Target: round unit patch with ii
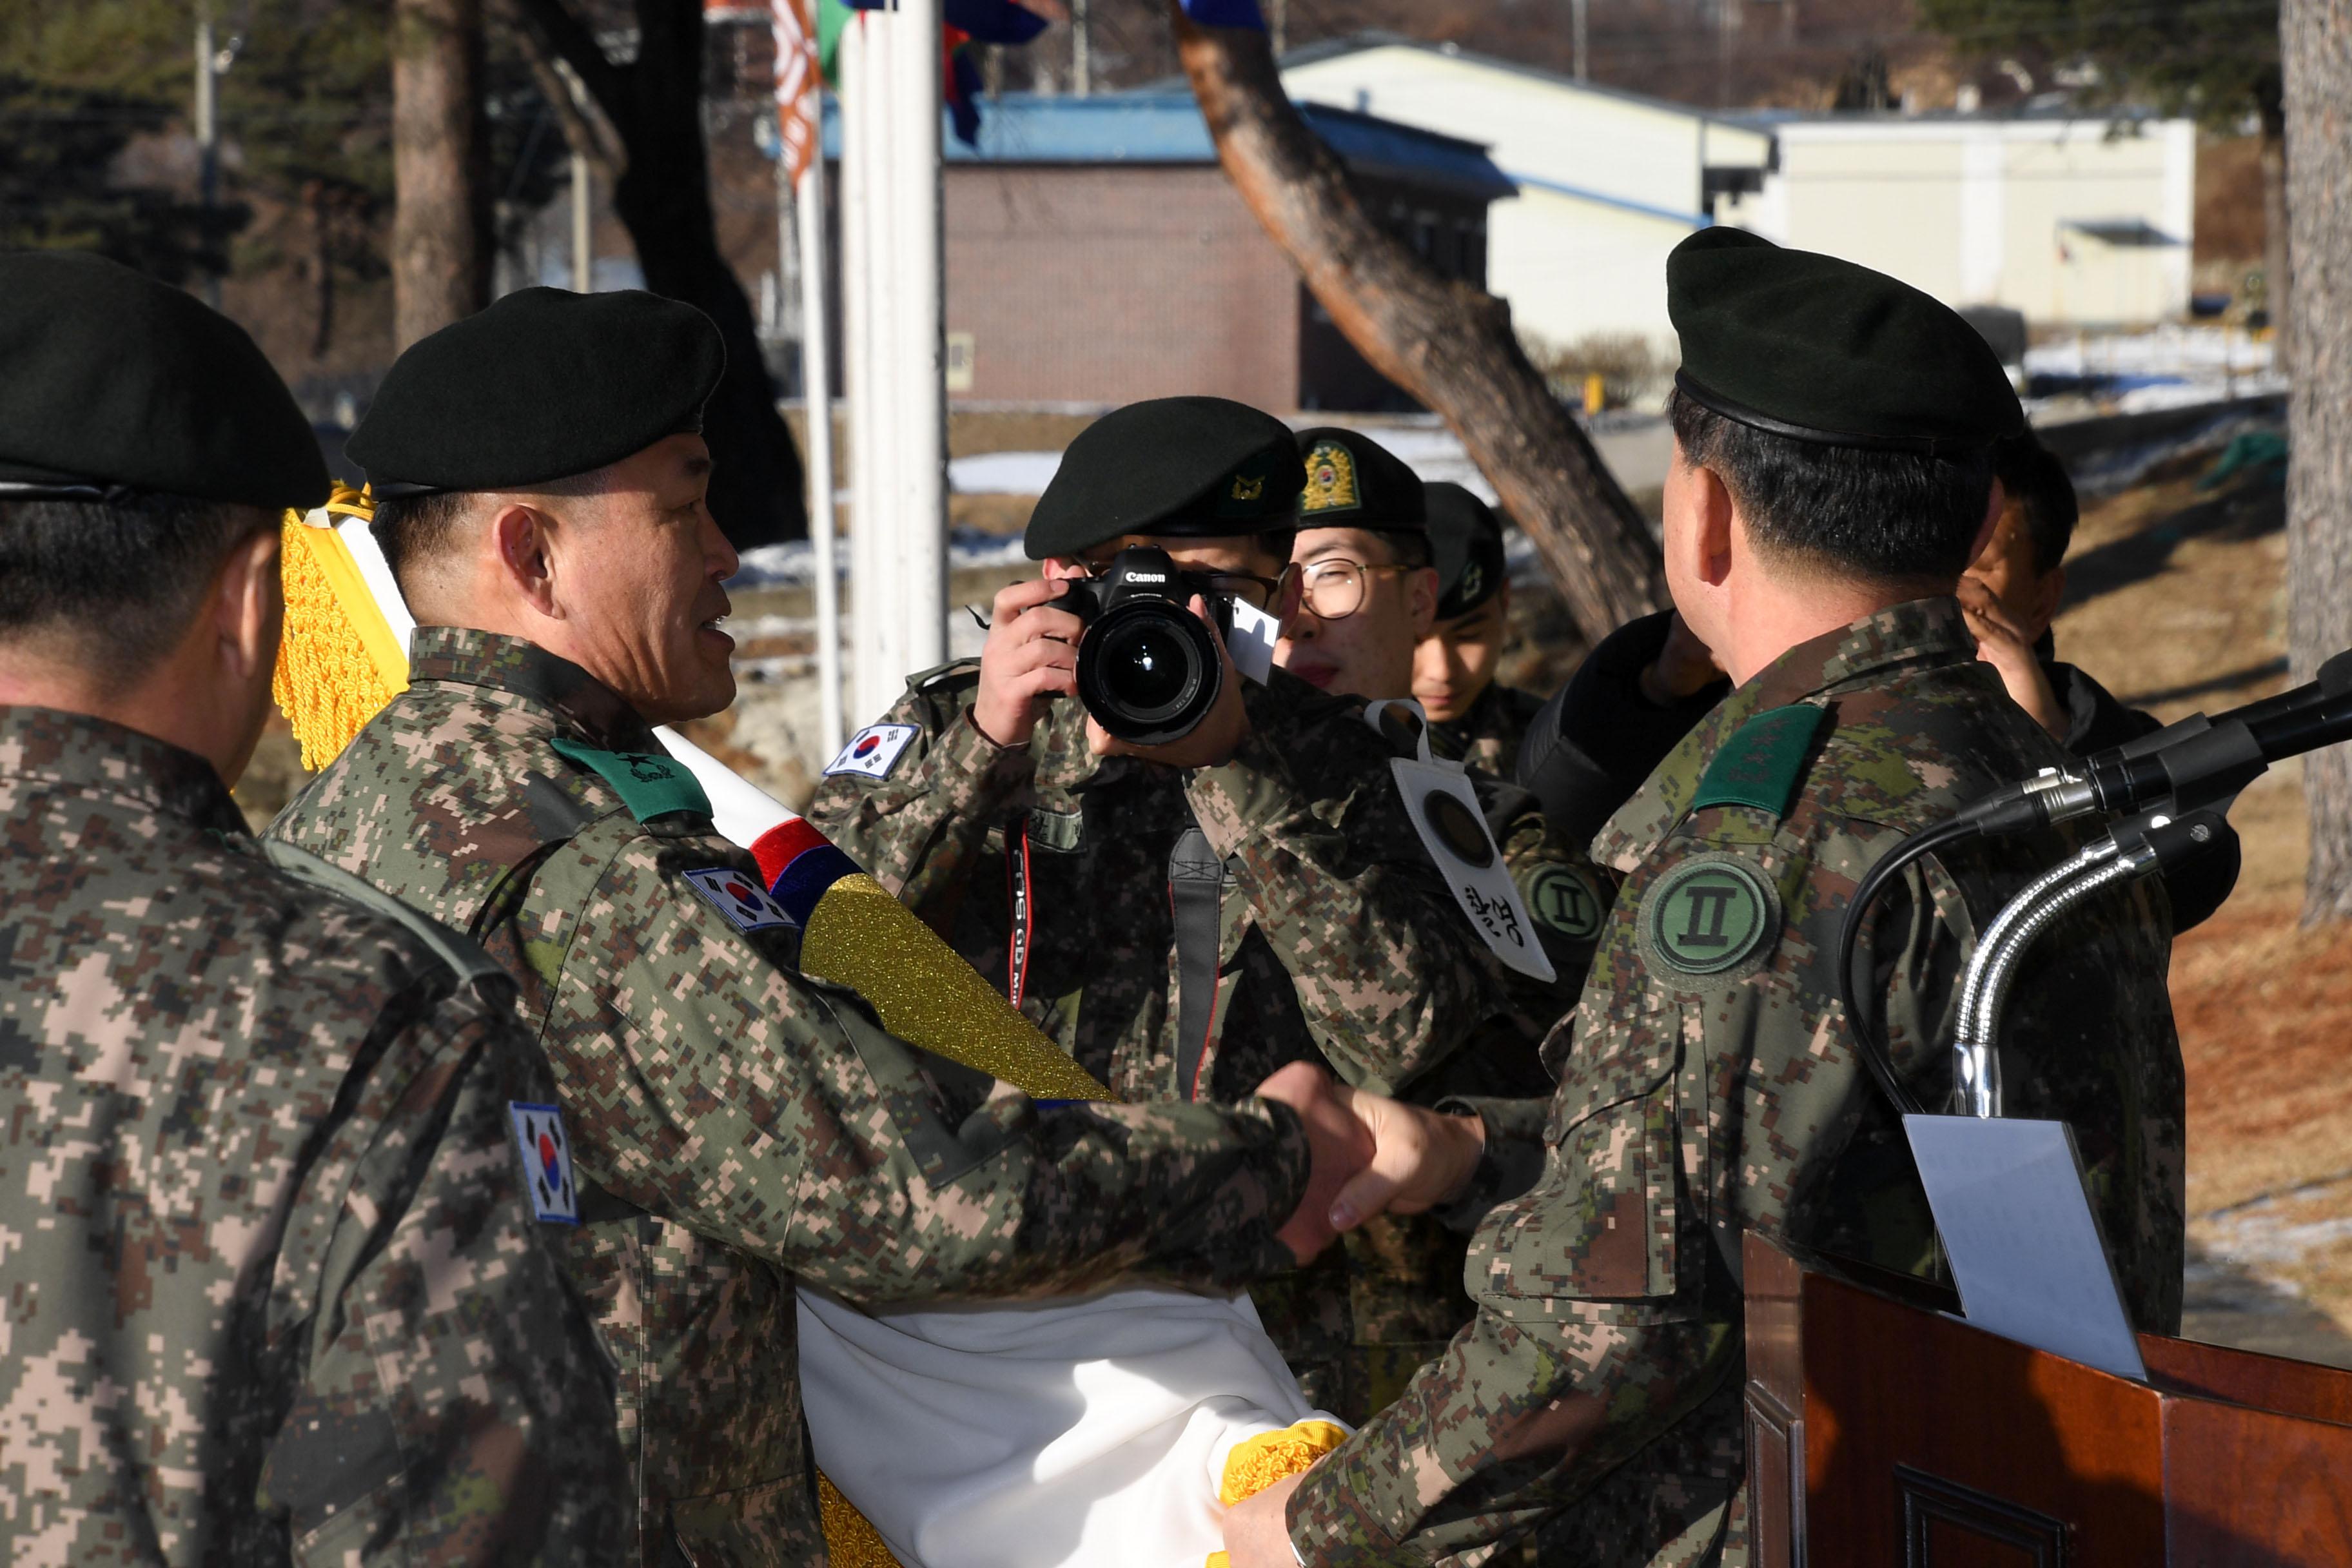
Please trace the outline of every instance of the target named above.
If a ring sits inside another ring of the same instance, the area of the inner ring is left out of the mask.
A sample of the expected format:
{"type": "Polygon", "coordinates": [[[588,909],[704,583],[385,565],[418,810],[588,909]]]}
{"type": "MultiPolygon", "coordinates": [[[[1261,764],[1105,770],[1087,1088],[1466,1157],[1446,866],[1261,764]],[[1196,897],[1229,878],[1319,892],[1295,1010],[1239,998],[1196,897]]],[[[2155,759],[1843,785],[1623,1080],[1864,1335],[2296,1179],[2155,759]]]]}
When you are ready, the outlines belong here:
{"type": "Polygon", "coordinates": [[[1579,870],[1555,863],[1547,863],[1537,868],[1525,891],[1536,921],[1572,941],[1592,937],[1600,929],[1606,906],[1588,878],[1579,870]]]}
{"type": "Polygon", "coordinates": [[[1755,865],[1735,855],[1718,852],[1696,855],[1674,866],[1648,889],[1638,911],[1639,944],[1654,973],[1713,981],[1736,978],[1754,969],[1772,946],[1782,920],[1777,889],[1755,865]]]}

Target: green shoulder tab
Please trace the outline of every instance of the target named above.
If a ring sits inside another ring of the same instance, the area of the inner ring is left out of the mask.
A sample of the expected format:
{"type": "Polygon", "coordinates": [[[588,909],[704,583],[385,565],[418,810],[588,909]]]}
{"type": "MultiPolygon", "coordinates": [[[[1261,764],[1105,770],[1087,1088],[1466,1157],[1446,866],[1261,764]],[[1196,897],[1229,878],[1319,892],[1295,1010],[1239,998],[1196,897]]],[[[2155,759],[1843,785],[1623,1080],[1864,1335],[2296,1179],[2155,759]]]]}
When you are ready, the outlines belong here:
{"type": "Polygon", "coordinates": [[[711,805],[700,784],[684,766],[667,755],[613,752],[593,748],[560,736],[552,741],[553,748],[563,756],[596,773],[618,793],[633,816],[641,823],[680,812],[710,817],[711,805]]]}
{"type": "Polygon", "coordinates": [[[1725,742],[1706,768],[1689,809],[1718,805],[1738,805],[1757,809],[1777,817],[1785,815],[1816,734],[1826,715],[1826,709],[1806,703],[1770,710],[1748,721],[1725,742]]]}

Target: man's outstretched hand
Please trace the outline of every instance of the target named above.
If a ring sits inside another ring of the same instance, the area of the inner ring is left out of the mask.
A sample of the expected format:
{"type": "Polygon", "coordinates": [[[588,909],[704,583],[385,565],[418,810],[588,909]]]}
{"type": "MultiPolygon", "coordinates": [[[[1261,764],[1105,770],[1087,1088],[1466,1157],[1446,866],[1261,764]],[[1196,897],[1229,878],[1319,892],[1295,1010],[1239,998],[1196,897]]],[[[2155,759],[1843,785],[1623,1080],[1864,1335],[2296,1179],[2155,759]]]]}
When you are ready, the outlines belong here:
{"type": "Polygon", "coordinates": [[[1228,1555],[1230,1568],[1296,1568],[1297,1557],[1289,1540],[1286,1510],[1290,1497],[1304,1479],[1304,1473],[1286,1477],[1228,1510],[1223,1522],[1223,1538],[1228,1555]]]}
{"type": "Polygon", "coordinates": [[[1477,1117],[1442,1114],[1346,1087],[1319,1067],[1301,1061],[1285,1066],[1257,1088],[1258,1097],[1286,1104],[1297,1112],[1307,1130],[1314,1157],[1307,1192],[1279,1236],[1304,1263],[1345,1231],[1382,1212],[1418,1213],[1446,1202],[1467,1186],[1484,1149],[1484,1125],[1477,1117]]]}

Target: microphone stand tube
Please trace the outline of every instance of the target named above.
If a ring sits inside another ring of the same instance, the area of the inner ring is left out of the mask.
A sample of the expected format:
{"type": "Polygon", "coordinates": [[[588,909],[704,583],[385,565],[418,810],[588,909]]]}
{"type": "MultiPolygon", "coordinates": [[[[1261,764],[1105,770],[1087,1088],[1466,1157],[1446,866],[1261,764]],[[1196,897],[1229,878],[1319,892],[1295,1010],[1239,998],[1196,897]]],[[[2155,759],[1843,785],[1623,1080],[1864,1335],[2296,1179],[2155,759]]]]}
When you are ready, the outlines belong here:
{"type": "Polygon", "coordinates": [[[2001,1116],[2001,1094],[1996,1049],[1999,1019],[2025,954],[2057,919],[2104,888],[2132,879],[2156,866],[2156,854],[2146,849],[2117,855],[2111,847],[2109,857],[2085,865],[2079,857],[2065,867],[2071,879],[2053,881],[2047,878],[2011,902],[2001,918],[2021,910],[1998,942],[1984,942],[1971,961],[1963,994],[1978,993],[1978,1010],[1972,1015],[1964,1008],[1955,1040],[1955,1069],[1970,1114],[1982,1120],[2001,1116]]]}

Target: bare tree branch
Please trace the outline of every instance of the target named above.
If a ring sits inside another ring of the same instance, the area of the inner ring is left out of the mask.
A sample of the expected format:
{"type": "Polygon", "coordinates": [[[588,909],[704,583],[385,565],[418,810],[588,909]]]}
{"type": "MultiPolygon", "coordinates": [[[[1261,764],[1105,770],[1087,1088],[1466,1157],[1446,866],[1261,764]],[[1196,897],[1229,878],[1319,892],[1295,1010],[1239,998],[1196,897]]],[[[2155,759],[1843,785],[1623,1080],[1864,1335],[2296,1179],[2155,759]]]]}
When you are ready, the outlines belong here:
{"type": "Polygon", "coordinates": [[[613,124],[625,144],[629,135],[624,122],[629,110],[630,95],[625,68],[613,64],[592,30],[562,0],[509,0],[530,38],[540,49],[563,60],[578,77],[598,108],[613,124]]]}
{"type": "Polygon", "coordinates": [[[1181,58],[1230,179],[1349,341],[1381,373],[1446,419],[1507,510],[1532,540],[1580,629],[1592,640],[1665,602],[1658,552],[1641,516],[1600,459],[1586,434],[1530,363],[1512,330],[1507,304],[1480,290],[1439,277],[1366,215],[1337,159],[1311,131],[1284,92],[1266,36],[1254,29],[1198,28],[1167,0],[1181,58]]]}

